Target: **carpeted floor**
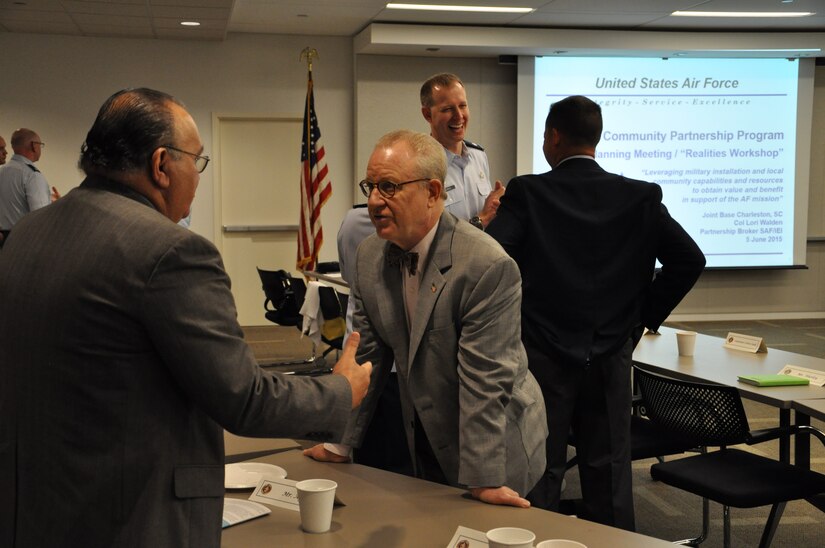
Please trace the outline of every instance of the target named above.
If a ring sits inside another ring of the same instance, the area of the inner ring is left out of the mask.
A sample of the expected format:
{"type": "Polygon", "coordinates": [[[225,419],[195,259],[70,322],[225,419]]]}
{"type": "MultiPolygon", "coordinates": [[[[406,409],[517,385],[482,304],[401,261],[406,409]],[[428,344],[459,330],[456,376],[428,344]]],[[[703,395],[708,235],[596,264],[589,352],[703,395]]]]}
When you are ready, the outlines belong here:
{"type": "MultiPolygon", "coordinates": [[[[701,500],[697,497],[651,480],[648,469],[655,459],[633,462],[635,503],[637,532],[666,540],[678,540],[697,535],[701,529],[701,500]]],[[[769,347],[825,358],[825,319],[819,320],[792,320],[713,322],[670,322],[668,326],[723,337],[730,331],[763,337],[769,347]]],[[[825,546],[825,514],[805,501],[788,503],[782,517],[772,546],[776,548],[810,548],[825,546]]],[[[267,363],[307,357],[312,353],[312,344],[293,327],[245,327],[245,334],[258,360],[267,363]]],[[[732,509],[732,547],[757,547],[769,511],[769,507],[753,509],[732,509]]],[[[752,429],[765,428],[778,425],[778,413],[775,408],[745,400],[745,406],[752,429]]],[[[708,548],[722,547],[722,507],[712,502],[710,508],[711,527],[708,539],[701,546],[708,548]]],[[[811,465],[814,470],[825,474],[825,449],[816,439],[811,440],[811,465]]],[[[577,468],[572,468],[566,476],[567,486],[563,496],[566,500],[580,498],[577,468]]],[[[778,442],[769,442],[745,449],[776,458],[778,454],[778,442]]],[[[813,419],[812,425],[825,430],[825,424],[813,419]]],[[[331,354],[329,362],[335,362],[331,354]]]]}

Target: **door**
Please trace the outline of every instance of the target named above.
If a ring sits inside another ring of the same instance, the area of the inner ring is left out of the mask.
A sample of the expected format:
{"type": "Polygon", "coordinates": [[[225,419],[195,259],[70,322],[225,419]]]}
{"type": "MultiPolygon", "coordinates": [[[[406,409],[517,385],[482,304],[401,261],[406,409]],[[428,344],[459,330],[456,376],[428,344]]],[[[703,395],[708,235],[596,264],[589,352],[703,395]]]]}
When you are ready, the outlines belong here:
{"type": "Polygon", "coordinates": [[[217,158],[215,188],[216,244],[221,251],[232,285],[232,290],[237,306],[239,323],[244,326],[267,325],[263,310],[264,297],[256,267],[271,270],[285,269],[296,274],[297,233],[300,208],[300,148],[303,122],[301,118],[250,117],[215,116],[213,122],[217,158]]]}

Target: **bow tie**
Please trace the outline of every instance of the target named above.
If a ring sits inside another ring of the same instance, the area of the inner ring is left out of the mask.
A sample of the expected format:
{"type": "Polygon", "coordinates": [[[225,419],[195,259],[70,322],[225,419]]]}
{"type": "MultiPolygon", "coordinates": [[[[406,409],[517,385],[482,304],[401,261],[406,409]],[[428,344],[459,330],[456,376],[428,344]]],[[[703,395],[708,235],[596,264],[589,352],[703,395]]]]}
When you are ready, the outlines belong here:
{"type": "Polygon", "coordinates": [[[397,267],[403,265],[408,270],[409,275],[413,276],[416,274],[419,256],[419,254],[415,252],[405,252],[395,244],[391,244],[388,249],[386,255],[387,263],[391,266],[397,267]]]}

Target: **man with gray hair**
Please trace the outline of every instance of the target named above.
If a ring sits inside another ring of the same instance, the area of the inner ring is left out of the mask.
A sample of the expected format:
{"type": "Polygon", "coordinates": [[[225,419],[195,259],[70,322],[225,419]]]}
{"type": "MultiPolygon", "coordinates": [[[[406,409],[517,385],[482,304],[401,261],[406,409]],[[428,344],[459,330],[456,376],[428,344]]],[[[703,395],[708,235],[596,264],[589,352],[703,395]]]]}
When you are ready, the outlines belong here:
{"type": "MultiPolygon", "coordinates": [[[[23,215],[47,205],[60,196],[55,188],[50,193],[49,185],[42,173],[34,165],[41,157],[42,150],[45,145],[35,131],[25,128],[15,130],[11,137],[11,143],[14,154],[9,163],[0,168],[0,235],[0,246],[13,227],[23,215]]],[[[1,156],[5,157],[5,142],[3,142],[3,152],[1,156]]]]}
{"type": "Polygon", "coordinates": [[[524,497],[544,471],[545,406],[537,383],[527,368],[526,354],[520,339],[521,282],[517,266],[492,238],[444,210],[445,159],[442,147],[429,135],[401,130],[381,137],[369,160],[366,178],[360,183],[376,233],[366,238],[358,250],[350,297],[354,302],[353,329],[362,334],[358,358],[373,362],[373,378],[361,409],[352,414],[342,445],[318,444],[304,453],[318,460],[347,462],[349,448],[360,444],[394,359],[397,367],[404,428],[415,475],[427,480],[468,488],[474,497],[488,503],[528,507],[529,503],[524,497]]]}

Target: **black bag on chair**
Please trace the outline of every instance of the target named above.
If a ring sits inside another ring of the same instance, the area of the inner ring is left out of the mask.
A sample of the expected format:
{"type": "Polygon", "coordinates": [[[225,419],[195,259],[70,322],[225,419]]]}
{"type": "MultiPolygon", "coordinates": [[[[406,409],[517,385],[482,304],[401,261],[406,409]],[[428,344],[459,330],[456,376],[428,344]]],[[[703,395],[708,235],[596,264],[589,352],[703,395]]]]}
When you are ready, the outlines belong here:
{"type": "Polygon", "coordinates": [[[266,296],[265,307],[266,311],[265,315],[268,320],[280,325],[289,326],[301,326],[302,318],[299,311],[304,299],[306,288],[302,281],[292,277],[285,270],[271,271],[264,271],[259,269],[263,287],[266,296]]]}

